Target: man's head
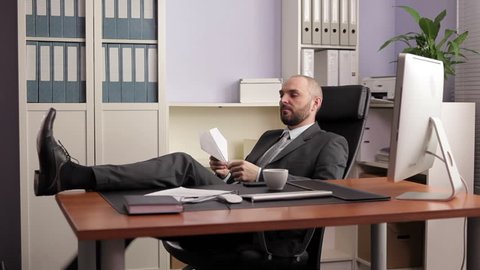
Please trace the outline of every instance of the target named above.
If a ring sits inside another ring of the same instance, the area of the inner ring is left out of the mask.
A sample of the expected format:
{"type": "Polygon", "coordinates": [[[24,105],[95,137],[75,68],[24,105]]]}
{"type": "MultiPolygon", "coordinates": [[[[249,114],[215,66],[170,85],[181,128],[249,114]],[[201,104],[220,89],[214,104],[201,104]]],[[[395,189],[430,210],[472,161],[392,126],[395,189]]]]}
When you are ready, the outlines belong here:
{"type": "Polygon", "coordinates": [[[279,92],[280,94],[280,116],[283,123],[292,129],[298,127],[313,123],[315,122],[315,116],[321,105],[323,97],[321,88],[313,78],[301,75],[296,75],[291,77],[285,82],[283,83],[282,88],[279,92]]]}

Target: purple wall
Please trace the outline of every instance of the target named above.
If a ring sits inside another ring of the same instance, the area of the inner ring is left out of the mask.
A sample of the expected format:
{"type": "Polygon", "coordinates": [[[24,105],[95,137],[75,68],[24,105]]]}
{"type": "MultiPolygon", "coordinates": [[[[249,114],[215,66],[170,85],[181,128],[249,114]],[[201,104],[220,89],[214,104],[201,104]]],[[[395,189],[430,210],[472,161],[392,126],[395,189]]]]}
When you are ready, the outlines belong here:
{"type": "Polygon", "coordinates": [[[240,78],[268,78],[281,76],[281,1],[277,0],[205,0],[199,1],[181,0],[167,1],[166,10],[166,21],[167,25],[166,36],[166,75],[167,101],[172,102],[239,102],[239,88],[238,83],[240,78]]]}
{"type": "MultiPolygon", "coordinates": [[[[240,78],[281,77],[281,0],[205,0],[201,1],[173,0],[166,2],[166,83],[168,102],[239,102],[238,83],[240,78]]],[[[396,35],[418,30],[409,15],[395,6],[402,5],[411,6],[420,11],[422,16],[435,17],[442,9],[447,9],[447,16],[443,22],[446,27],[456,29],[456,0],[359,0],[360,19],[359,24],[359,78],[395,75],[395,64],[390,62],[395,60],[401,48],[392,45],[381,51],[377,51],[383,42],[396,35]]]]}

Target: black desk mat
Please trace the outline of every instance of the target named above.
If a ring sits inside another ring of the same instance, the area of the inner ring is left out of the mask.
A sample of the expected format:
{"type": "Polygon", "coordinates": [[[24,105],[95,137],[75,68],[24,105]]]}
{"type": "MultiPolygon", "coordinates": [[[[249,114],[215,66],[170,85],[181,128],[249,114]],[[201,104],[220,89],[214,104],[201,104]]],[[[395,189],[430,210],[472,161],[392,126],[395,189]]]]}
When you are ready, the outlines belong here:
{"type": "MultiPolygon", "coordinates": [[[[333,196],[318,198],[275,201],[257,202],[253,203],[245,200],[239,204],[227,204],[213,200],[194,204],[184,204],[184,211],[226,210],[231,209],[263,208],[293,206],[312,205],[331,204],[372,201],[379,201],[390,200],[389,196],[367,192],[333,184],[320,180],[304,180],[291,182],[304,188],[287,184],[283,191],[299,191],[308,189],[315,190],[328,190],[333,192],[333,196]]],[[[105,191],[100,193],[109,204],[121,214],[127,214],[124,205],[123,197],[126,195],[134,195],[145,194],[159,190],[132,190],[128,191],[105,191]]],[[[197,187],[203,189],[212,189],[236,191],[240,194],[265,193],[273,191],[268,191],[267,187],[246,187],[240,184],[233,185],[213,185],[197,187]]]]}

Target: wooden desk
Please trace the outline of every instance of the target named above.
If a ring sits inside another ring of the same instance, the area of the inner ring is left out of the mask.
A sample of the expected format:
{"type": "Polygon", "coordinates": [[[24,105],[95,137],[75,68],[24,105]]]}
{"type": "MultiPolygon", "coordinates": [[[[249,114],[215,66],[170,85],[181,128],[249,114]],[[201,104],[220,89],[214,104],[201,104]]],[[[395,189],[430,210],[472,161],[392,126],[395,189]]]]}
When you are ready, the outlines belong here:
{"type": "MultiPolygon", "coordinates": [[[[480,217],[480,196],[461,194],[456,198],[448,202],[404,201],[394,199],[395,196],[407,191],[426,191],[433,190],[426,186],[410,182],[390,183],[384,178],[363,178],[347,180],[333,180],[329,182],[358,189],[391,196],[392,200],[388,201],[319,205],[286,207],[268,208],[268,215],[265,215],[265,208],[232,210],[199,211],[168,215],[128,216],[120,214],[115,210],[96,192],[90,192],[64,193],[56,195],[57,202],[79,241],[79,265],[81,269],[96,269],[95,262],[95,240],[102,240],[102,259],[103,269],[116,269],[124,263],[124,243],[123,239],[139,237],[162,237],[259,231],[362,224],[377,224],[389,222],[404,222],[459,217],[480,217]]],[[[374,247],[372,254],[380,254],[385,252],[374,247]]]]}

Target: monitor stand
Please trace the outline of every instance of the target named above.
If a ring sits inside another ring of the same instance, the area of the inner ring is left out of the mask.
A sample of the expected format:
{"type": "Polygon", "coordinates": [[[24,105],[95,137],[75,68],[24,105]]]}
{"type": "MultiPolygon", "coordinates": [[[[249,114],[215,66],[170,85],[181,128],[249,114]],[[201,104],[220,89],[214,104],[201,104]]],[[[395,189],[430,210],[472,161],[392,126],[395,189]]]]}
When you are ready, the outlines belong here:
{"type": "Polygon", "coordinates": [[[453,156],[451,150],[445,131],[443,124],[440,119],[436,117],[430,118],[430,123],[433,127],[434,131],[437,136],[438,141],[442,155],[441,157],[436,156],[441,159],[443,156],[443,162],[446,168],[450,182],[451,188],[451,193],[424,192],[407,192],[400,195],[396,197],[396,199],[407,200],[423,200],[446,201],[453,199],[456,195],[462,188],[463,183],[453,156]]]}

